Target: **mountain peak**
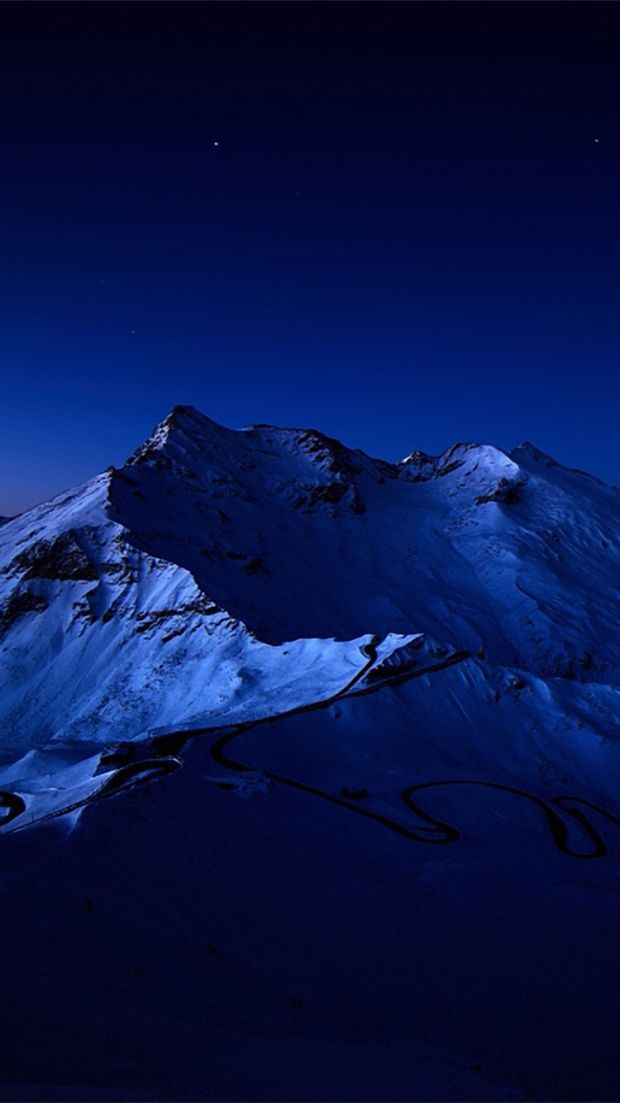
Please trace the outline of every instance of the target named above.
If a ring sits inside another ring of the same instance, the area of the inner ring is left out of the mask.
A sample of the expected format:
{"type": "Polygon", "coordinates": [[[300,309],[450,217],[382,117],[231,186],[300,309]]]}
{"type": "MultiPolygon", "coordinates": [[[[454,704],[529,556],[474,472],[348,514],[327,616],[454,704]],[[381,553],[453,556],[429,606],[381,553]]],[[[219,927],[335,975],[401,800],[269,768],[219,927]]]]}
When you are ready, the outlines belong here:
{"type": "Polygon", "coordinates": [[[403,459],[399,466],[405,469],[409,468],[415,470],[414,481],[422,481],[439,476],[444,476],[463,468],[463,472],[486,471],[489,475],[514,476],[518,473],[518,466],[513,457],[495,446],[470,442],[457,442],[439,455],[429,455],[420,451],[415,451],[403,459]]]}
{"type": "Polygon", "coordinates": [[[198,441],[199,444],[207,438],[212,438],[214,434],[221,434],[229,431],[202,413],[194,405],[175,405],[162,421],[158,423],[148,437],[132,454],[127,461],[127,465],[134,466],[161,452],[165,445],[173,438],[183,438],[190,441],[198,441]]]}
{"type": "Polygon", "coordinates": [[[548,466],[562,466],[553,457],[541,450],[531,442],[526,440],[519,445],[510,452],[511,457],[524,455],[538,462],[543,463],[548,466]]]}
{"type": "Polygon", "coordinates": [[[529,441],[525,441],[510,452],[510,458],[519,463],[523,463],[524,457],[532,460],[538,465],[547,469],[558,469],[562,473],[587,479],[601,487],[609,489],[608,484],[589,472],[582,469],[564,465],[550,455],[539,449],[529,441]]]}
{"type": "Polygon", "coordinates": [[[180,430],[188,435],[192,435],[215,431],[221,432],[226,431],[223,426],[213,420],[192,405],[188,404],[180,404],[174,406],[162,421],[155,427],[154,434],[164,428],[168,434],[173,430],[180,430]]]}

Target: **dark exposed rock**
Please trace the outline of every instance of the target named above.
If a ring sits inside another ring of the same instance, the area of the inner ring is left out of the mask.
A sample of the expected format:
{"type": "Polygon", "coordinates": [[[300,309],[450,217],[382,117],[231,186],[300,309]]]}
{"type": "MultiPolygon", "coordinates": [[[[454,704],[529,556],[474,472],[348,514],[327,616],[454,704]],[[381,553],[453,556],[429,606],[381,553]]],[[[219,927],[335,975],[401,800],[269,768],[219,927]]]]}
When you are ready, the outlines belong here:
{"type": "Polygon", "coordinates": [[[480,505],[492,502],[502,503],[508,505],[514,505],[520,498],[523,485],[523,480],[512,481],[506,478],[502,478],[495,489],[487,494],[481,495],[475,499],[476,505],[480,505]]]}
{"type": "Polygon", "coordinates": [[[445,476],[449,474],[463,466],[464,460],[456,460],[436,470],[435,474],[439,477],[445,476]]]}
{"type": "Polygon", "coordinates": [[[334,481],[329,483],[311,487],[306,494],[293,501],[294,508],[311,510],[319,504],[336,505],[340,504],[349,493],[350,497],[350,508],[353,513],[360,514],[366,512],[366,507],[362,500],[355,484],[342,481],[334,481]]]}
{"type": "Polygon", "coordinates": [[[362,467],[354,462],[351,451],[345,447],[341,441],[330,437],[315,429],[300,431],[297,436],[297,441],[305,451],[321,462],[325,462],[330,472],[334,474],[345,475],[349,477],[361,473],[362,467]]]}
{"type": "Polygon", "coordinates": [[[307,501],[308,505],[312,506],[320,502],[324,502],[330,504],[338,504],[346,494],[348,488],[345,483],[337,482],[333,482],[328,484],[313,487],[308,496],[307,501]]]}
{"type": "Polygon", "coordinates": [[[245,573],[251,576],[261,574],[267,574],[268,572],[264,560],[260,557],[255,557],[248,562],[243,568],[245,573]]]}
{"type": "Polygon", "coordinates": [[[46,598],[29,590],[14,592],[9,599],[0,609],[0,635],[9,630],[19,618],[31,612],[42,613],[48,608],[48,602],[46,598]]]}
{"type": "Polygon", "coordinates": [[[175,608],[138,613],[137,617],[138,623],[135,630],[139,635],[167,624],[174,618],[187,618],[187,624],[172,625],[167,637],[168,640],[180,634],[188,628],[196,627],[191,618],[197,616],[211,616],[222,611],[221,608],[203,595],[194,601],[181,604],[175,608]]]}
{"type": "Polygon", "coordinates": [[[96,581],[98,577],[97,567],[89,559],[77,542],[73,532],[69,531],[50,541],[39,541],[16,556],[5,570],[10,575],[20,574],[24,580],[39,579],[48,579],[56,581],[96,581]]]}

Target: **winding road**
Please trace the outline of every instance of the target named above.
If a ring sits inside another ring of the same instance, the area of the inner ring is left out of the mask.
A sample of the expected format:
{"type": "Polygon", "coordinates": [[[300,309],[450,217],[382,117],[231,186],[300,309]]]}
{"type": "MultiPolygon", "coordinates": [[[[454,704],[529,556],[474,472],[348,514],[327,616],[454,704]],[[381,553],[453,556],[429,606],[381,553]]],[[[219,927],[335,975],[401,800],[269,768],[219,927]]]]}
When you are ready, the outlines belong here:
{"type": "MultiPolygon", "coordinates": [[[[604,840],[582,809],[587,808],[601,816],[615,826],[620,827],[620,819],[602,807],[584,798],[561,795],[546,800],[523,789],[505,784],[473,779],[440,779],[407,786],[400,795],[405,807],[429,826],[408,827],[393,818],[374,812],[343,796],[338,796],[295,779],[267,770],[260,770],[262,776],[272,781],[307,793],[343,808],[356,815],[371,819],[402,837],[424,844],[449,844],[459,840],[462,832],[432,815],[412,798],[423,791],[453,786],[483,788],[511,794],[527,801],[539,810],[550,832],[552,840],[559,852],[574,859],[587,860],[604,857],[608,851],[604,840]],[[592,846],[588,852],[581,852],[571,845],[568,827],[559,812],[573,819],[592,846]]],[[[228,749],[234,740],[263,724],[327,707],[343,697],[361,696],[418,677],[434,673],[463,661],[469,657],[469,652],[460,651],[435,664],[419,669],[402,670],[359,689],[355,688],[369,671],[376,659],[376,642],[367,645],[368,662],[345,687],[326,700],[307,706],[300,706],[279,715],[237,725],[220,735],[212,745],[210,751],[212,759],[219,767],[235,772],[255,771],[253,767],[230,757],[228,749]]],[[[193,734],[208,734],[215,729],[204,729],[193,734]]]]}
{"type": "Polygon", "coordinates": [[[22,797],[9,791],[4,790],[0,790],[0,810],[5,811],[6,809],[6,814],[0,816],[0,827],[4,827],[23,813],[27,807],[22,797]]]}
{"type": "MultiPolygon", "coordinates": [[[[62,817],[80,809],[100,799],[113,796],[124,790],[169,774],[182,766],[180,759],[170,757],[166,758],[157,757],[152,759],[144,759],[122,766],[111,775],[96,789],[87,796],[19,825],[11,830],[20,830],[33,825],[62,817]]],[[[0,819],[0,828],[4,828],[7,824],[27,811],[27,805],[23,798],[17,794],[0,790],[0,807],[10,807],[10,814],[0,819]]]]}
{"type": "Polygon", "coordinates": [[[429,814],[412,796],[425,790],[454,786],[485,788],[515,795],[528,801],[541,811],[551,834],[555,846],[562,854],[579,859],[592,859],[603,857],[607,852],[607,847],[602,837],[578,805],[586,807],[605,818],[614,825],[620,827],[620,819],[598,805],[586,799],[569,796],[552,797],[548,801],[525,790],[504,784],[478,780],[462,779],[443,779],[409,786],[402,791],[401,798],[408,809],[431,826],[425,829],[429,833],[417,840],[435,845],[456,842],[462,834],[454,827],[429,814]],[[559,809],[574,820],[592,844],[592,851],[582,854],[570,845],[568,828],[556,809],[559,809]]]}
{"type": "MultiPolygon", "coordinates": [[[[327,698],[305,705],[297,706],[278,714],[242,722],[224,729],[220,726],[176,730],[152,738],[149,745],[155,756],[123,764],[87,797],[40,817],[41,821],[56,818],[103,798],[113,796],[126,789],[165,775],[181,767],[179,752],[189,740],[207,735],[217,736],[210,748],[211,758],[218,767],[233,773],[257,773],[272,782],[306,793],[340,807],[355,815],[371,820],[404,838],[421,844],[442,845],[458,842],[462,835],[458,829],[433,815],[420,804],[419,795],[434,790],[451,787],[488,789],[512,795],[533,805],[542,816],[557,850],[563,855],[580,860],[589,860],[606,856],[607,844],[584,810],[590,810],[620,828],[620,818],[588,799],[564,795],[545,799],[526,790],[507,784],[468,778],[448,778],[421,782],[406,787],[399,793],[404,806],[421,821],[416,827],[407,826],[395,819],[370,810],[359,803],[367,793],[348,794],[343,789],[339,796],[296,779],[267,770],[261,770],[231,757],[229,749],[232,742],[263,725],[328,708],[342,698],[360,696],[443,670],[469,658],[469,652],[457,651],[436,663],[420,668],[409,665],[384,676],[378,670],[376,679],[360,686],[377,662],[380,637],[375,636],[360,649],[367,661],[344,686],[327,698]],[[562,815],[570,818],[589,842],[591,848],[584,853],[571,845],[568,826],[562,815]]],[[[26,804],[20,795],[0,790],[0,809],[8,809],[8,814],[0,819],[0,829],[26,812],[26,804]]],[[[222,787],[229,788],[228,784],[222,779],[222,787]]]]}

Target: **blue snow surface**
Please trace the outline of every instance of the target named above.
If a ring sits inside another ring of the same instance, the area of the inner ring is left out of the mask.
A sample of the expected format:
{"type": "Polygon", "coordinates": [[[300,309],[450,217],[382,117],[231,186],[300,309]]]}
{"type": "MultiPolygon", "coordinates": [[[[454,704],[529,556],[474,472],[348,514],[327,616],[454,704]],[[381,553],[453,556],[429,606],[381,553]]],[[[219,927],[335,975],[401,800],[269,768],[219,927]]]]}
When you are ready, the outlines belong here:
{"type": "Polygon", "coordinates": [[[620,853],[620,493],[524,444],[507,454],[494,447],[459,443],[437,458],[414,452],[397,465],[373,459],[317,432],[264,426],[228,431],[189,407],[177,407],[128,461],[0,526],[0,896],[5,1012],[1,1043],[0,1099],[15,1100],[611,1100],[619,1099],[620,853]]]}

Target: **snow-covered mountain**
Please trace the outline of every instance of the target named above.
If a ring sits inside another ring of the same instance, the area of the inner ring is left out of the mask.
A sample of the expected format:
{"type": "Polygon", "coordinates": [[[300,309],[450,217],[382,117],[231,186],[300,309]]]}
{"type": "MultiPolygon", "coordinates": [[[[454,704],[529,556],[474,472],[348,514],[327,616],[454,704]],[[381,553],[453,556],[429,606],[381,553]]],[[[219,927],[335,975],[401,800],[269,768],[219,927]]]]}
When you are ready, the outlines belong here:
{"type": "Polygon", "coordinates": [[[527,443],[507,454],[491,446],[459,443],[437,458],[415,452],[396,465],[371,458],[313,430],[223,428],[189,407],[177,407],[124,464],[0,526],[0,778],[7,900],[6,967],[19,987],[3,1098],[7,1098],[233,1098],[611,1098],[620,1073],[615,1046],[620,755],[620,491],[560,465],[527,443]],[[80,1084],[70,1075],[75,1031],[80,1035],[80,1084]],[[51,1040],[32,1067],[32,1040],[42,1032],[51,1040]],[[131,1057],[122,1040],[137,1030],[142,1050],[131,1057]],[[86,898],[88,919],[73,916],[70,900],[86,898]],[[51,968],[63,997],[50,1013],[51,968]],[[52,968],[44,930],[58,931],[52,968]],[[584,1043],[584,1006],[596,1036],[584,1043]],[[28,963],[18,946],[29,931],[28,963]]]}

